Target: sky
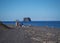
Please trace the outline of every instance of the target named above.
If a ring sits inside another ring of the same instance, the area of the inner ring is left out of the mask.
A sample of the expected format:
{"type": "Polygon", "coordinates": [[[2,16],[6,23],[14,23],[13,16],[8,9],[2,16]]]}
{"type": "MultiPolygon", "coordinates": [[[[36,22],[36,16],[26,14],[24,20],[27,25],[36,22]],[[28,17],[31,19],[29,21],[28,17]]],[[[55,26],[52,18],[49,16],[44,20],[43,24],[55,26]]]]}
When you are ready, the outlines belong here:
{"type": "Polygon", "coordinates": [[[0,21],[13,21],[17,19],[21,21],[22,21],[24,17],[29,17],[33,20],[31,21],[60,21],[60,0],[0,0],[0,21]]]}

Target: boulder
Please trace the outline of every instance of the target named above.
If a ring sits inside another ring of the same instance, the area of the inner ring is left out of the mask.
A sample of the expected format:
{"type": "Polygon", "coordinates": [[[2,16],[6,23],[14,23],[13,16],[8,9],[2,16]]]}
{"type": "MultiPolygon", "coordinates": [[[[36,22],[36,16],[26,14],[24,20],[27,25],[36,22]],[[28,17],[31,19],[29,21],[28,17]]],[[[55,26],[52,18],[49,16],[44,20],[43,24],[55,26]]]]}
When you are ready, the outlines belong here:
{"type": "Polygon", "coordinates": [[[22,20],[26,22],[32,21],[31,20],[31,18],[27,17],[26,17],[22,20]]]}
{"type": "Polygon", "coordinates": [[[10,27],[5,24],[1,21],[0,22],[0,28],[6,28],[11,29],[13,27],[10,27]]]}

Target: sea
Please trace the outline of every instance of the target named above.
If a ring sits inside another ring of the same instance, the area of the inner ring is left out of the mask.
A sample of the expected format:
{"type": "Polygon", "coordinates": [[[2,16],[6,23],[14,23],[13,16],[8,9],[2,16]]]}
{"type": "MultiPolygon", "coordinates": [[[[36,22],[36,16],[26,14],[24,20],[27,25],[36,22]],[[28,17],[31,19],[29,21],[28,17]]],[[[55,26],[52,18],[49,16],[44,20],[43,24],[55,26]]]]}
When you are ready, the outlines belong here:
{"type": "MultiPolygon", "coordinates": [[[[60,21],[33,21],[27,22],[21,21],[18,23],[20,23],[26,26],[30,25],[33,26],[46,26],[51,27],[60,28],[60,21]]],[[[5,24],[11,24],[15,25],[16,22],[14,21],[1,21],[5,24]]]]}

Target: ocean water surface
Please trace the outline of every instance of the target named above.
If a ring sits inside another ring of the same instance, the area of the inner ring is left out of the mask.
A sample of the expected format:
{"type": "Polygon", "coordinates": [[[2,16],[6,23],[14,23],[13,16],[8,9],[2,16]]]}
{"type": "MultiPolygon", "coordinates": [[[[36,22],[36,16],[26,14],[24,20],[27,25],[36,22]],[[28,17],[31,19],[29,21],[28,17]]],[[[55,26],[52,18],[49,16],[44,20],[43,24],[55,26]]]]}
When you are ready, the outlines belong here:
{"type": "MultiPolygon", "coordinates": [[[[28,26],[26,25],[38,26],[44,26],[53,27],[60,28],[60,21],[34,21],[28,22],[20,21],[20,23],[23,23],[21,24],[28,26]]],[[[4,24],[11,24],[15,25],[16,22],[14,21],[3,21],[4,24]]]]}

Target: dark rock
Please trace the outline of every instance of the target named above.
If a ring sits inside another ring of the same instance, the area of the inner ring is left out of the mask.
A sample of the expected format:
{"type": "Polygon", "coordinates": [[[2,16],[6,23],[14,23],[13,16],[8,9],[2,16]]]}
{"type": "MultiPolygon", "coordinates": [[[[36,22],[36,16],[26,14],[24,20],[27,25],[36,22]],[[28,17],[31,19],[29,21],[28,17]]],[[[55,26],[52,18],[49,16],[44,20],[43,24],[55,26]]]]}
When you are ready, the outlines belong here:
{"type": "Polygon", "coordinates": [[[9,28],[11,28],[6,25],[1,22],[3,21],[0,21],[0,27],[9,28]]]}
{"type": "Polygon", "coordinates": [[[31,21],[31,18],[27,17],[25,17],[23,21],[27,22],[31,21]]]}

